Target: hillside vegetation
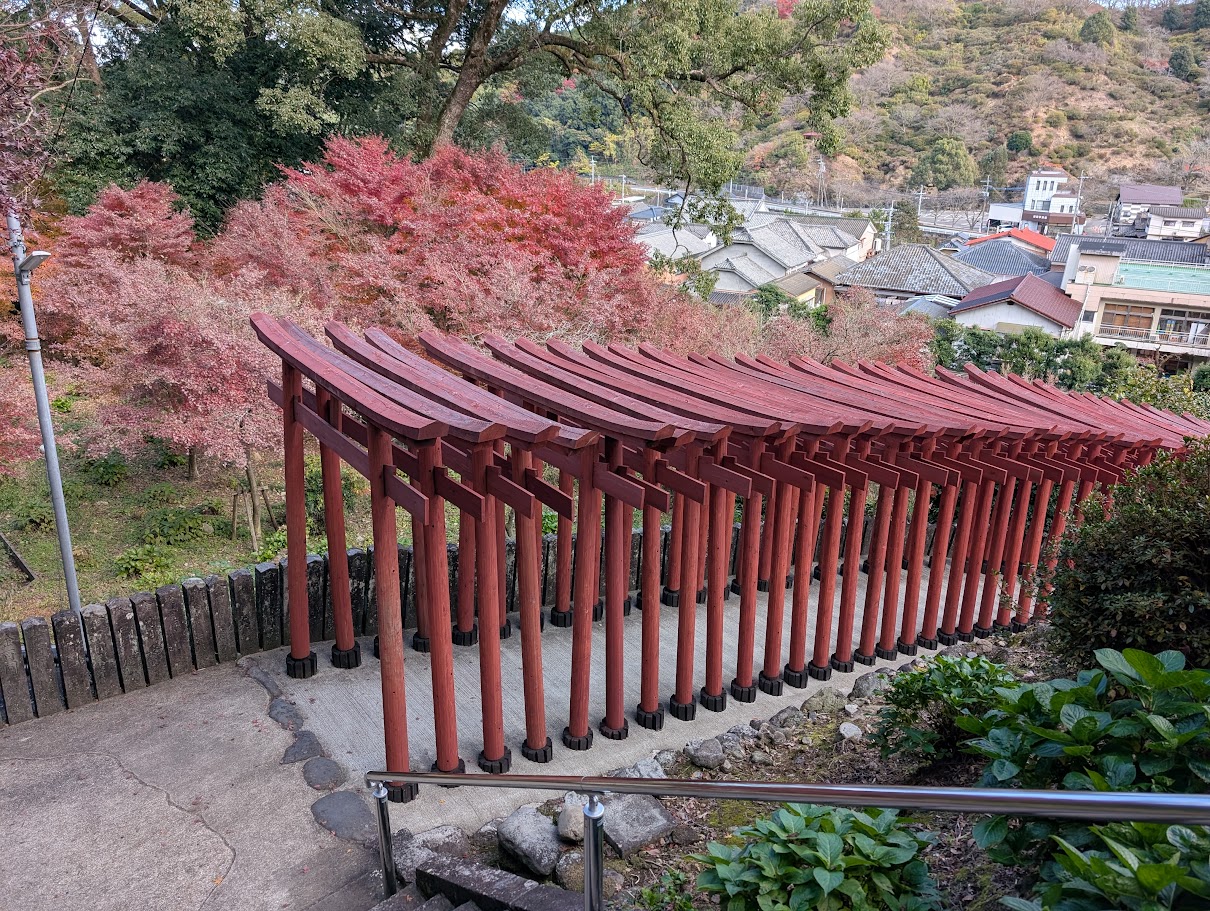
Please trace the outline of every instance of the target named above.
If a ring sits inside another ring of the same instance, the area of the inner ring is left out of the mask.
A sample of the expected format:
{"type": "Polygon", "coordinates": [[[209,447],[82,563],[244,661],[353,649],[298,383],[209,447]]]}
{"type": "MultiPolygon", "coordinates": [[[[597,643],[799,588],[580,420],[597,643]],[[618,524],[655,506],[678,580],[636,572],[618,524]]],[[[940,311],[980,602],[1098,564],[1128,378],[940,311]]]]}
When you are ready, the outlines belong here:
{"type": "MultiPolygon", "coordinates": [[[[863,185],[886,184],[914,190],[921,175],[916,166],[940,144],[946,158],[962,145],[972,158],[955,162],[959,186],[987,177],[996,185],[1013,184],[1041,161],[1058,163],[1078,174],[1082,169],[1095,179],[1091,190],[1121,177],[1181,181],[1191,190],[1208,163],[1190,162],[1190,151],[1205,134],[1210,107],[1210,3],[1138,10],[1122,23],[1123,11],[1055,0],[998,0],[989,3],[948,0],[885,0],[876,12],[892,38],[888,55],[853,80],[854,107],[842,122],[846,135],[843,151],[831,164],[830,180],[856,201],[863,185]]],[[[783,117],[769,120],[749,137],[746,165],[754,181],[783,192],[811,191],[817,182],[816,155],[804,135],[805,98],[783,104],[783,117]]]]}

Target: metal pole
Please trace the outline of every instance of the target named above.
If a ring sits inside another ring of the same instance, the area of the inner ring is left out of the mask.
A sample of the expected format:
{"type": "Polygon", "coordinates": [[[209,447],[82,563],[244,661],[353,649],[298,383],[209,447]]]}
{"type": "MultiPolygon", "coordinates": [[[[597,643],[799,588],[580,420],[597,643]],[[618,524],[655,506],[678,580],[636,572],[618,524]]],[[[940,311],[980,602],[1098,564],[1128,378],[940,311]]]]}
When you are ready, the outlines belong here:
{"type": "Polygon", "coordinates": [[[370,795],[376,800],[378,835],[383,876],[384,897],[388,899],[397,893],[398,888],[393,853],[389,814],[388,791],[383,782],[375,782],[370,795]]]}
{"type": "Polygon", "coordinates": [[[589,795],[589,799],[584,808],[584,911],[603,911],[603,820],[605,809],[596,793],[589,795]]]}
{"type": "Polygon", "coordinates": [[[28,354],[46,463],[46,467],[60,549],[69,604],[73,611],[78,612],[81,606],[72,545],[63,491],[52,420],[30,287],[31,268],[22,269],[21,265],[27,256],[20,223],[16,215],[9,211],[7,220],[22,323],[25,339],[24,344],[28,354]]]}

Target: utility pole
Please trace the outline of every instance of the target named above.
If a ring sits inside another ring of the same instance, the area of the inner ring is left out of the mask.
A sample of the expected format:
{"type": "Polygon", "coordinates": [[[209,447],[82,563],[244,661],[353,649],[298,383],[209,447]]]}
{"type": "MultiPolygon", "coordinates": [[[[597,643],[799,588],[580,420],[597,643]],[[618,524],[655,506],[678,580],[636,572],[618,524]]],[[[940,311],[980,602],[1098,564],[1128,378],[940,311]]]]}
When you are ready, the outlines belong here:
{"type": "Polygon", "coordinates": [[[894,216],[894,201],[892,200],[889,205],[884,230],[884,252],[890,250],[891,246],[892,227],[894,216]]]}
{"type": "Polygon", "coordinates": [[[595,156],[590,156],[591,174],[590,180],[590,184],[595,186],[595,156]]]}
{"type": "Polygon", "coordinates": [[[46,463],[46,467],[70,608],[77,613],[81,607],[71,539],[56,448],[55,438],[41,355],[41,346],[38,334],[30,286],[31,275],[36,268],[49,258],[49,253],[37,250],[27,254],[20,222],[16,215],[11,212],[6,215],[21,318],[24,334],[24,345],[28,354],[46,463]]]}
{"type": "Polygon", "coordinates": [[[984,203],[982,215],[980,222],[980,230],[984,232],[988,230],[988,223],[990,212],[990,195],[991,183],[990,174],[985,178],[984,191],[984,203]]]}
{"type": "Polygon", "coordinates": [[[1079,235],[1083,233],[1082,226],[1078,223],[1078,219],[1081,213],[1082,197],[1082,189],[1085,178],[1085,172],[1082,170],[1078,180],[1077,198],[1073,217],[1072,234],[1079,235]]]}
{"type": "Polygon", "coordinates": [[[924,186],[920,185],[918,190],[917,199],[917,217],[918,221],[922,217],[922,213],[924,193],[924,186]]]}

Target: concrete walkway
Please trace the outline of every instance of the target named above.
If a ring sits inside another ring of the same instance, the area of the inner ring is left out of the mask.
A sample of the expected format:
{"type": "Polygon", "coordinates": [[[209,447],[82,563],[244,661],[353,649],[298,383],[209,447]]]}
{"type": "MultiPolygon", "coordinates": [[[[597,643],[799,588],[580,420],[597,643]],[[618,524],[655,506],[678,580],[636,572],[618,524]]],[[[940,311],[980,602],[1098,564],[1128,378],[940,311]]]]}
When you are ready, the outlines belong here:
{"type": "MultiPolygon", "coordinates": [[[[361,776],[384,765],[379,669],[368,639],[362,642],[365,664],[352,672],[333,669],[321,644],[318,674],[310,680],[290,680],[284,674],[285,650],[256,655],[112,700],[0,730],[0,873],[5,907],[50,911],[79,906],[104,911],[203,909],[319,909],[363,911],[377,902],[381,885],[368,808],[352,801],[363,828],[350,840],[339,839],[317,824],[310,808],[323,795],[303,782],[302,763],[282,763],[299,729],[315,733],[319,747],[348,773],[342,790],[362,795],[361,776]]],[[[795,705],[824,684],[846,689],[855,675],[842,675],[773,697],[760,693],[755,704],[730,703],[721,714],[700,709],[693,723],[667,717],[663,731],[650,732],[631,722],[629,739],[615,743],[598,736],[591,751],[572,752],[558,738],[567,721],[572,630],[548,627],[543,635],[548,731],[555,745],[553,762],[539,766],[520,757],[524,731],[519,634],[502,642],[506,741],[513,750],[513,772],[567,775],[600,774],[795,705]]],[[[421,831],[447,822],[470,830],[523,804],[552,797],[549,792],[422,788],[417,801],[391,807],[393,825],[421,831]]],[[[426,770],[434,760],[429,665],[426,657],[409,651],[406,658],[411,767],[426,770]]],[[[471,771],[481,746],[477,648],[455,648],[460,752],[471,771]]],[[[663,608],[661,616],[661,696],[666,700],[674,688],[677,609],[663,608]]],[[[638,704],[641,614],[637,611],[626,621],[627,707],[638,704]]],[[[591,717],[594,727],[604,713],[604,629],[594,623],[591,717]]],[[[725,606],[724,675],[729,683],[735,667],[738,597],[725,606]]],[[[705,605],[698,605],[696,685],[704,677],[705,605]]],[[[755,667],[761,667],[766,610],[763,596],[758,610],[755,667]]],[[[783,657],[788,653],[789,591],[783,657]]]]}

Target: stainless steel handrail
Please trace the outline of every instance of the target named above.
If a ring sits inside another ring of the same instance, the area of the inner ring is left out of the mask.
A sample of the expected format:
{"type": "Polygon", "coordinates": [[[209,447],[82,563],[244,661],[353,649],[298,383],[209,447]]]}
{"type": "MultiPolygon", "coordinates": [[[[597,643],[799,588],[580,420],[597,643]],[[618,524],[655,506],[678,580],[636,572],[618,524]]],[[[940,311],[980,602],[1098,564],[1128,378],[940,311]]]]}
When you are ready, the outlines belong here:
{"type": "Polygon", "coordinates": [[[503,775],[373,771],[364,776],[379,803],[379,833],[384,863],[384,879],[388,897],[395,892],[394,868],[387,870],[391,837],[384,784],[397,783],[498,788],[573,791],[593,796],[585,807],[585,910],[598,911],[603,907],[601,872],[603,807],[594,796],[606,793],[618,793],[784,803],[810,803],[833,806],[872,807],[1017,816],[1036,816],[1097,821],[1136,821],[1210,825],[1210,795],[1130,792],[1102,792],[816,784],[665,779],[644,779],[580,776],[503,775]]]}

